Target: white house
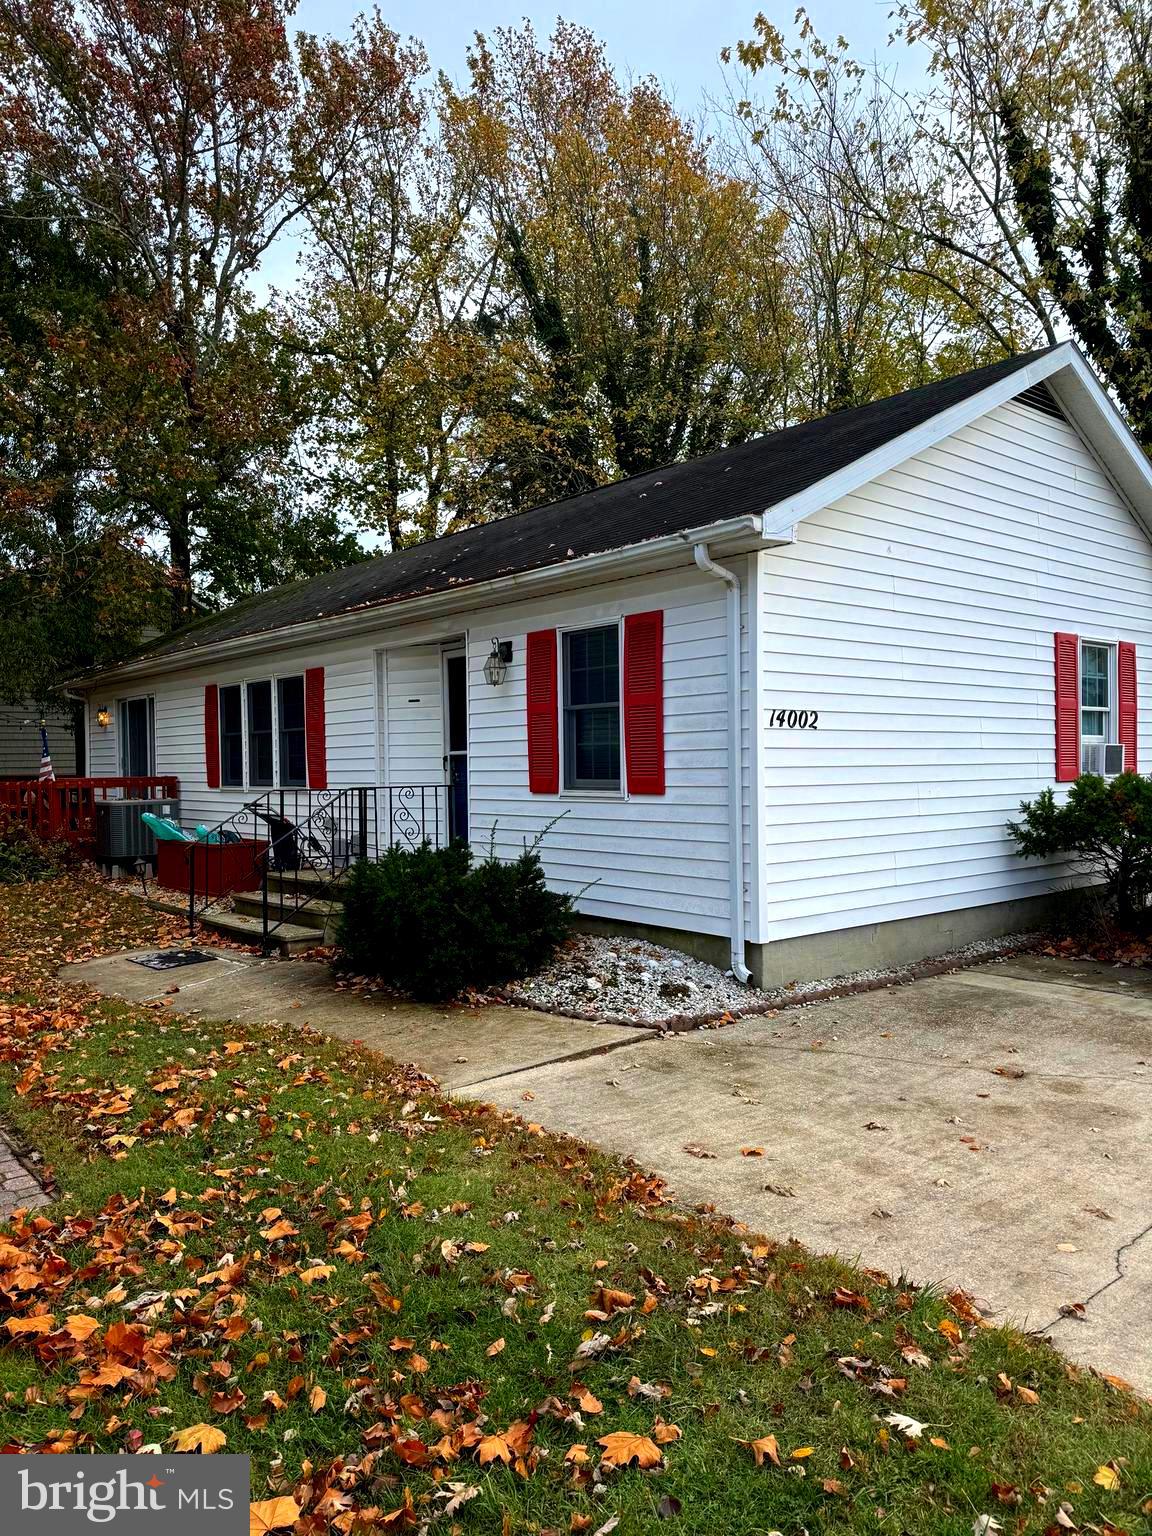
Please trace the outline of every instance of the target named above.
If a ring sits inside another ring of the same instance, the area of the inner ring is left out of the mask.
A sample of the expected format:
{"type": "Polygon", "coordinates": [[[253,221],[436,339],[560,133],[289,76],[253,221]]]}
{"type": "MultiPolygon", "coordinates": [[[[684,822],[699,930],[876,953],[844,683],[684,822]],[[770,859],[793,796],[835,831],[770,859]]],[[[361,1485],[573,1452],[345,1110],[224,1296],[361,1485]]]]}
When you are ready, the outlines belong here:
{"type": "Polygon", "coordinates": [[[541,850],[551,883],[575,893],[587,921],[666,940],[747,969],[764,984],[915,958],[1032,923],[1061,871],[1019,861],[1004,828],[1021,801],[1089,766],[1139,766],[1138,721],[1148,722],[1152,628],[1152,477],[1145,457],[1078,351],[1066,343],[256,597],[152,645],[143,655],[76,685],[87,701],[90,774],[148,771],[180,777],[183,822],[219,824],[252,800],[286,791],[298,823],[317,796],[378,785],[372,847],[397,835],[397,818],[509,854],[554,821],[541,850]]]}

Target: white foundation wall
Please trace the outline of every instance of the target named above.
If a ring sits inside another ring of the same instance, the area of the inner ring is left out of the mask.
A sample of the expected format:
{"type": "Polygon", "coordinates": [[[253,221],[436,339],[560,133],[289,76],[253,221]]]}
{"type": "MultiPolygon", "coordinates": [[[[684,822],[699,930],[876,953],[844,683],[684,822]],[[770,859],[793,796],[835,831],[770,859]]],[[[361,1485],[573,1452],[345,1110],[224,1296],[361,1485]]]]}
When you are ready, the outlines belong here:
{"type": "Polygon", "coordinates": [[[348,639],[258,651],[226,663],[206,663],[146,680],[94,690],[89,697],[91,773],[117,773],[116,701],[151,694],[155,700],[157,772],[179,777],[183,823],[216,824],[264,791],[208,788],[205,779],[203,687],[299,673],[309,666],[324,666],[328,786],[443,781],[439,647],[466,640],[469,708],[469,804],[471,843],[483,854],[493,833],[498,854],[510,857],[559,817],[540,850],[552,886],[581,895],[578,909],[590,915],[711,935],[727,934],[730,905],[725,603],[723,583],[697,572],[687,548],[682,569],[590,585],[565,593],[477,608],[433,621],[388,624],[348,639]],[[666,795],[529,794],[525,710],[525,636],[531,629],[593,626],[658,607],[664,611],[666,795]],[[483,680],[483,664],[494,636],[513,642],[513,660],[505,683],[494,689],[483,680]],[[110,707],[114,724],[103,732],[93,722],[99,704],[110,707]]]}
{"type": "Polygon", "coordinates": [[[1004,827],[1021,802],[1054,783],[1054,631],[1137,643],[1141,770],[1152,768],[1152,545],[1071,425],[1012,401],[799,525],[795,544],[758,555],[757,779],[762,830],[758,930],[749,936],[763,942],[1045,894],[1066,872],[1017,859],[1004,827]],[[767,722],[773,709],[819,711],[817,730],[773,729],[767,722]]]}

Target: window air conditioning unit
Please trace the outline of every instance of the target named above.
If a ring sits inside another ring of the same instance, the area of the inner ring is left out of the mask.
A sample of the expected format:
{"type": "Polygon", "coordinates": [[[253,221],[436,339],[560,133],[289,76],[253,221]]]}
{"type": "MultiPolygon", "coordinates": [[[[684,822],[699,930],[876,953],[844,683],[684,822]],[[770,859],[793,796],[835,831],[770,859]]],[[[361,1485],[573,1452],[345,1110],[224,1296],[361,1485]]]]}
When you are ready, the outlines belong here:
{"type": "Polygon", "coordinates": [[[156,816],[179,821],[180,802],[173,799],[121,799],[96,801],[96,859],[105,863],[130,863],[139,858],[153,858],[157,852],[155,835],[141,820],[142,813],[149,812],[156,816]]]}
{"type": "Polygon", "coordinates": [[[1082,751],[1082,772],[1095,774],[1107,777],[1114,777],[1124,771],[1124,747],[1122,743],[1098,743],[1084,744],[1082,751]]]}

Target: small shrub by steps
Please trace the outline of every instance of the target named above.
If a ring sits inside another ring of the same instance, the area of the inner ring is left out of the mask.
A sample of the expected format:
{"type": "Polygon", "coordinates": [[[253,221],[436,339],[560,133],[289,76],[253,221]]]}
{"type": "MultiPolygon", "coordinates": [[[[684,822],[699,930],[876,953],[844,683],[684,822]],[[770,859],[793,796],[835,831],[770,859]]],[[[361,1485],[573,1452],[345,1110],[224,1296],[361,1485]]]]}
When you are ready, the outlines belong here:
{"type": "Polygon", "coordinates": [[[535,845],[508,863],[490,855],[477,864],[468,845],[459,842],[438,850],[426,844],[411,850],[392,848],[377,862],[361,862],[352,869],[342,889],[343,910],[336,941],[344,962],[357,973],[375,975],[419,1000],[442,1001],[469,987],[480,989],[530,975],[550,960],[571,929],[571,897],[548,890],[535,845]]]}

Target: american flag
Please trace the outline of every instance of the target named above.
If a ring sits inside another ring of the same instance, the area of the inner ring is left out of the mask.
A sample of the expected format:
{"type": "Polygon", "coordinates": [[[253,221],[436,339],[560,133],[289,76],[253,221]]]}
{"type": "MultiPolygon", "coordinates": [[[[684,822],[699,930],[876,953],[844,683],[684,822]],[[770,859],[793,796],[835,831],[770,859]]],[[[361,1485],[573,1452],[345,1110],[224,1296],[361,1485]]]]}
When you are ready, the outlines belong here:
{"type": "Polygon", "coordinates": [[[40,727],[41,744],[42,748],[39,775],[39,782],[54,781],[56,777],[51,758],[45,721],[41,720],[40,727]]]}

